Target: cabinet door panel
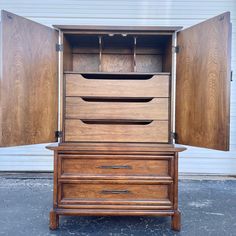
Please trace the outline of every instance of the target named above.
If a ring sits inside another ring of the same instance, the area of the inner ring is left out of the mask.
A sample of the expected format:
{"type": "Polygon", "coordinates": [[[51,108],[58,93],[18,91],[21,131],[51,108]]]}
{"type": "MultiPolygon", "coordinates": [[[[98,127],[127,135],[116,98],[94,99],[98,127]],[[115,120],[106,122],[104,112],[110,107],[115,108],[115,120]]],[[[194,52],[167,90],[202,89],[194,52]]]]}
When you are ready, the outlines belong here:
{"type": "Polygon", "coordinates": [[[0,99],[1,103],[0,118],[0,146],[11,146],[51,142],[55,141],[54,133],[57,128],[57,112],[58,108],[57,99],[57,53],[55,49],[55,45],[58,39],[58,34],[55,30],[24,18],[2,10],[1,15],[1,33],[2,37],[1,50],[1,90],[0,99]]]}
{"type": "Polygon", "coordinates": [[[230,69],[231,33],[230,14],[228,12],[191,27],[179,32],[177,36],[178,44],[180,49],[177,55],[176,101],[176,123],[177,143],[221,150],[229,150],[230,100],[230,69]]]}

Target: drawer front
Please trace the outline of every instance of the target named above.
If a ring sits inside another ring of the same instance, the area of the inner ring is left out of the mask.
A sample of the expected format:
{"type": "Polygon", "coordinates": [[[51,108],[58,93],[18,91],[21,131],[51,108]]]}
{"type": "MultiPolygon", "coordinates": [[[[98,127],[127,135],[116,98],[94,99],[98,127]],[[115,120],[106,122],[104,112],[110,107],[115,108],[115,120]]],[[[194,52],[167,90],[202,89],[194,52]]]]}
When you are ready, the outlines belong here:
{"type": "Polygon", "coordinates": [[[159,120],[157,119],[164,120],[168,120],[169,100],[168,98],[154,98],[148,101],[142,100],[139,102],[122,102],[122,100],[119,102],[99,102],[99,100],[95,101],[87,101],[82,98],[78,97],[66,97],[66,118],[71,119],[69,118],[84,119],[128,119],[159,120]]]}
{"type": "MultiPolygon", "coordinates": [[[[165,177],[167,178],[171,178],[171,171],[173,156],[163,157],[166,159],[148,159],[151,157],[133,156],[132,155],[132,159],[120,155],[112,156],[104,157],[106,156],[96,156],[93,158],[89,158],[89,156],[83,155],[78,156],[76,155],[60,155],[60,168],[59,177],[76,177],[74,178],[83,177],[95,177],[109,178],[118,176],[121,177],[130,177],[135,178],[140,177],[144,178],[157,177],[161,178],[165,177]]],[[[153,158],[158,158],[154,156],[153,158]]]]}
{"type": "Polygon", "coordinates": [[[162,201],[166,202],[170,202],[170,198],[169,193],[170,192],[171,184],[124,184],[116,183],[112,184],[108,183],[92,183],[87,181],[82,182],[78,183],[60,183],[59,200],[59,204],[77,204],[85,202],[88,203],[96,203],[100,202],[100,204],[116,203],[124,201],[126,203],[132,204],[132,202],[138,202],[143,205],[150,203],[151,204],[162,201]]]}
{"type": "Polygon", "coordinates": [[[155,120],[150,123],[128,124],[97,123],[90,123],[84,122],[80,120],[66,119],[65,122],[65,141],[68,142],[92,141],[94,142],[98,141],[99,142],[147,142],[168,143],[168,138],[169,140],[168,133],[169,135],[168,128],[168,121],[157,121],[155,120]]]}
{"type": "Polygon", "coordinates": [[[156,97],[169,97],[169,75],[155,75],[149,79],[94,79],[92,78],[88,79],[79,74],[65,74],[66,86],[66,96],[92,97],[124,97],[128,98],[133,97],[139,97],[143,98],[147,97],[151,98],[156,97]]]}

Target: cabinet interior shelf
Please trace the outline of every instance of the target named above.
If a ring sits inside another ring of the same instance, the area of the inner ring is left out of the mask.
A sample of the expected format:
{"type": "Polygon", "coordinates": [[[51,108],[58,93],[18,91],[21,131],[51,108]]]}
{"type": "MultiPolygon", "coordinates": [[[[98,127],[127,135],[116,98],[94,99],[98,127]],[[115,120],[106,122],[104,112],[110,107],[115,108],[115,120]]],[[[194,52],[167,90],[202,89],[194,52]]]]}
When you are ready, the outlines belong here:
{"type": "Polygon", "coordinates": [[[63,39],[64,50],[63,55],[64,60],[63,69],[66,73],[70,72],[94,72],[119,73],[123,74],[132,73],[148,73],[171,72],[172,44],[172,39],[171,35],[95,35],[89,35],[67,34],[65,32],[63,39]]]}

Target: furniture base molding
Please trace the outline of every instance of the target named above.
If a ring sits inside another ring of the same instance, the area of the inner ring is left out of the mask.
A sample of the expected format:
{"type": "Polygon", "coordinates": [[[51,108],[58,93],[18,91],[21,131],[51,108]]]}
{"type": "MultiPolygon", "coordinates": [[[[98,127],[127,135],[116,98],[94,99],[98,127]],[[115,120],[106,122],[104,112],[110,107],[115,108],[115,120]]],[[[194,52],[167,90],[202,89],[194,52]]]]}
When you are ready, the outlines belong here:
{"type": "Polygon", "coordinates": [[[179,210],[174,211],[170,210],[166,211],[162,210],[126,210],[104,209],[65,209],[55,208],[57,209],[52,209],[50,212],[50,230],[54,230],[58,229],[59,225],[59,216],[63,216],[61,215],[68,216],[149,216],[166,217],[170,216],[171,218],[171,228],[176,231],[180,231],[181,227],[181,214],[179,210]]]}

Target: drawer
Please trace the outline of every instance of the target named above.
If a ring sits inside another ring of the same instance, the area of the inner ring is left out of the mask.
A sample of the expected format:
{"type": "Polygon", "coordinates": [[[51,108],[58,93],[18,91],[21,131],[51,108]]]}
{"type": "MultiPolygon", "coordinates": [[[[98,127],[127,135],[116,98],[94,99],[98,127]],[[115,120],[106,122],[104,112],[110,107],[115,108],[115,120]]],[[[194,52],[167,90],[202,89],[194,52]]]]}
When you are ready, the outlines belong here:
{"type": "Polygon", "coordinates": [[[164,120],[168,120],[169,102],[169,98],[154,98],[150,100],[140,100],[139,102],[125,101],[120,100],[115,102],[111,101],[91,100],[86,100],[82,98],[78,97],[66,97],[66,118],[89,119],[142,119],[159,120],[157,119],[164,120]]]}
{"type": "Polygon", "coordinates": [[[130,157],[122,155],[68,155],[64,154],[59,156],[60,168],[59,173],[59,177],[66,178],[66,177],[73,178],[100,178],[105,178],[117,177],[122,178],[126,177],[133,178],[144,178],[142,179],[152,178],[156,177],[161,179],[162,178],[171,179],[171,173],[173,165],[172,163],[173,159],[173,156],[166,156],[162,157],[152,156],[132,156],[130,157]]]}
{"type": "Polygon", "coordinates": [[[151,183],[147,184],[139,183],[97,183],[86,181],[82,181],[77,183],[63,182],[59,184],[59,204],[84,204],[82,203],[91,204],[95,203],[98,204],[130,204],[135,203],[143,205],[150,204],[155,204],[165,203],[167,204],[171,202],[170,195],[172,185],[164,183],[160,184],[155,184],[151,183]]]}
{"type": "Polygon", "coordinates": [[[66,86],[66,96],[94,97],[128,97],[126,98],[135,97],[139,97],[143,98],[147,97],[151,98],[156,97],[169,97],[169,75],[155,75],[150,78],[146,79],[128,79],[131,77],[125,77],[125,74],[122,78],[116,79],[107,79],[97,78],[93,77],[88,79],[79,74],[65,74],[66,86]]]}
{"type": "Polygon", "coordinates": [[[168,129],[169,125],[168,121],[159,121],[155,120],[150,122],[132,123],[118,124],[110,123],[110,121],[103,123],[96,122],[92,123],[74,119],[65,119],[65,141],[68,142],[93,141],[94,142],[98,141],[99,142],[147,142],[168,143],[169,135],[168,129]]]}

